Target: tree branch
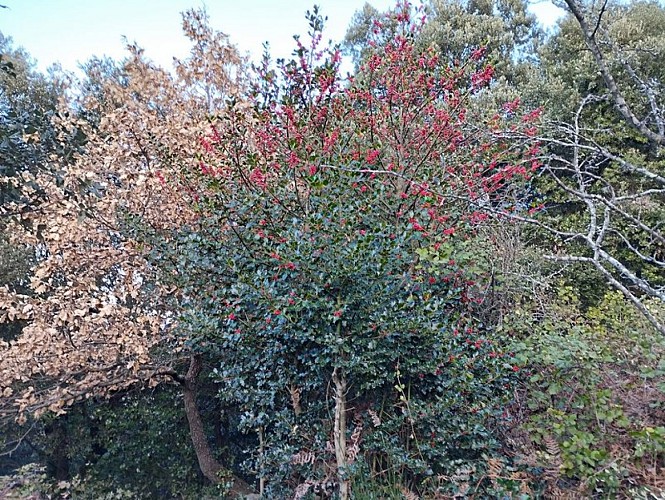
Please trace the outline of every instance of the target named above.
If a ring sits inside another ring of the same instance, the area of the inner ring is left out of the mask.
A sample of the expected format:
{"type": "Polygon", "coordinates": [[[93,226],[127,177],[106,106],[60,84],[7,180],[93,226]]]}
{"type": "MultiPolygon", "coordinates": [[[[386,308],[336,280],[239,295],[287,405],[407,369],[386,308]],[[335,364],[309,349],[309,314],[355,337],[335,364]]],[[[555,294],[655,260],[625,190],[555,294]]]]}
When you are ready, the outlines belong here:
{"type": "MultiPolygon", "coordinates": [[[[622,94],[615,79],[595,38],[598,27],[592,31],[582,11],[582,6],[575,0],[563,0],[580,25],[585,41],[595,60],[602,77],[611,95],[615,106],[626,122],[638,131],[651,142],[660,146],[665,146],[665,135],[653,131],[642,121],[636,116],[622,94]]],[[[598,21],[600,24],[600,15],[598,21]]]]}

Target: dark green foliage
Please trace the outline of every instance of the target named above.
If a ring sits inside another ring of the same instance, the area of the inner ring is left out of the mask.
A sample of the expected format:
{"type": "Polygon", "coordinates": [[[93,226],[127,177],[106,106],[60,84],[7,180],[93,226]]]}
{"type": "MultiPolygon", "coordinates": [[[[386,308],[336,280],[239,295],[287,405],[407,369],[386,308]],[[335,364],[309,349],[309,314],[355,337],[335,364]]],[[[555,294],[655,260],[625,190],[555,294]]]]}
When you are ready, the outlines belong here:
{"type": "MultiPolygon", "coordinates": [[[[515,322],[511,325],[519,331],[529,332],[523,341],[516,344],[517,356],[530,372],[528,393],[525,402],[529,417],[525,425],[535,446],[544,452],[541,462],[569,479],[569,487],[604,495],[625,495],[633,484],[658,486],[647,471],[660,468],[665,464],[665,443],[662,424],[665,413],[665,343],[618,293],[608,293],[600,304],[582,314],[578,301],[569,287],[560,287],[558,299],[551,303],[549,315],[536,326],[527,316],[526,323],[515,322]]],[[[523,453],[534,453],[526,447],[523,453]]],[[[659,308],[654,302],[650,307],[659,308]]]]}
{"type": "Polygon", "coordinates": [[[141,498],[172,498],[182,495],[193,494],[201,488],[202,480],[196,468],[196,458],[192,448],[185,417],[177,390],[165,388],[152,393],[146,392],[119,397],[109,405],[96,408],[88,417],[85,427],[95,431],[92,445],[96,447],[97,454],[86,468],[83,481],[93,486],[111,489],[122,489],[131,491],[141,498]]]}
{"type": "MultiPolygon", "coordinates": [[[[152,250],[150,260],[161,284],[172,286],[177,332],[207,364],[198,405],[217,458],[251,482],[264,481],[266,498],[290,498],[310,482],[333,491],[340,476],[349,479],[354,499],[435,495],[484,498],[556,498],[567,494],[590,498],[656,498],[665,463],[665,347],[663,340],[621,295],[613,292],[600,272],[577,262],[564,269],[533,256],[539,253],[591,256],[593,252],[575,239],[511,225],[518,244],[503,247],[496,227],[481,228],[468,214],[480,204],[449,185],[442,166],[482,164],[501,149],[487,143],[487,156],[467,144],[483,142],[487,116],[510,120],[517,138],[520,124],[517,114],[491,107],[510,93],[502,84],[518,85],[526,101],[543,105],[546,119],[556,122],[555,142],[536,154],[557,155],[557,166],[571,160],[571,128],[565,128],[583,98],[597,94],[579,114],[590,173],[599,177],[587,186],[591,196],[606,196],[608,186],[625,195],[658,187],[598,153],[602,148],[663,175],[662,153],[619,119],[574,20],[568,16],[538,52],[539,34],[522,1],[432,1],[428,8],[432,15],[414,44],[419,48],[433,43],[443,56],[431,75],[450,76],[448,61],[462,74],[465,60],[484,44],[497,69],[489,92],[460,89],[478,123],[451,120],[468,140],[453,154],[420,158],[413,170],[378,179],[402,159],[393,139],[416,157],[421,150],[407,139],[434,136],[432,115],[422,119],[424,93],[401,94],[361,64],[370,60],[380,68],[390,42],[403,26],[368,6],[356,17],[345,42],[359,65],[356,84],[377,100],[394,91],[383,125],[372,121],[382,109],[360,98],[347,107],[317,85],[335,72],[335,64],[300,44],[292,62],[260,74],[250,112],[239,102],[229,103],[228,115],[211,118],[214,132],[201,156],[201,169],[183,175],[199,216],[189,224],[162,234],[128,215],[122,230],[152,250]],[[334,444],[335,378],[345,378],[347,465],[338,475],[334,444]],[[435,205],[445,211],[445,224],[428,233],[421,225],[435,205]],[[404,120],[400,106],[412,103],[419,110],[404,120]],[[415,195],[422,182],[433,190],[415,195]]],[[[222,494],[206,485],[198,469],[178,389],[169,386],[77,405],[68,415],[41,419],[2,468],[38,461],[45,466],[20,469],[0,487],[13,481],[23,493],[69,494],[74,498],[198,498],[222,494]]],[[[58,149],[53,118],[61,91],[55,79],[34,73],[27,56],[1,37],[0,174],[21,183],[21,172],[48,168],[48,155],[58,149]]],[[[616,50],[651,82],[662,83],[665,19],[662,7],[652,2],[608,6],[605,51],[631,106],[648,116],[648,105],[616,50]]],[[[658,288],[665,284],[662,266],[634,251],[663,260],[663,244],[625,218],[615,218],[603,244],[632,271],[658,288]]],[[[588,224],[585,201],[570,195],[553,176],[542,173],[529,186],[542,211],[528,214],[562,232],[584,232],[588,224]]],[[[25,287],[34,251],[13,245],[0,236],[0,286],[25,287]]],[[[105,78],[122,79],[114,61],[94,60],[88,64],[85,91],[102,97],[105,78]]],[[[626,209],[649,227],[660,228],[665,216],[662,192],[626,209]]],[[[20,188],[5,179],[0,187],[1,203],[19,200],[20,188]]],[[[319,35],[323,20],[316,9],[310,17],[311,35],[319,35]]],[[[445,109],[453,93],[432,100],[455,117],[460,108],[445,109]]],[[[93,125],[101,117],[79,108],[75,112],[93,125]]],[[[663,304],[654,299],[643,303],[662,318],[663,304]]],[[[15,337],[20,323],[1,333],[2,341],[15,337]]],[[[558,181],[575,183],[574,174],[559,170],[558,181]]],[[[6,441],[22,436],[22,428],[10,426],[6,441]]],[[[453,173],[466,181],[476,174],[461,170],[453,173]]],[[[454,144],[455,133],[432,146],[454,144]]],[[[470,82],[470,75],[457,75],[455,83],[470,82]]],[[[82,145],[86,138],[71,136],[72,144],[82,145]]],[[[411,67],[402,82],[419,74],[411,67]]]]}
{"type": "Polygon", "coordinates": [[[51,119],[56,110],[58,100],[63,94],[64,90],[56,80],[34,71],[28,55],[23,51],[12,46],[12,40],[0,33],[0,49],[3,71],[0,71],[0,156],[0,176],[6,177],[0,185],[0,207],[20,197],[21,174],[46,168],[47,156],[57,149],[57,130],[51,123],[51,119]],[[19,182],[15,186],[12,181],[19,182]]]}
{"type": "MultiPolygon", "coordinates": [[[[164,387],[157,390],[133,392],[117,396],[108,401],[79,404],[63,417],[42,419],[18,451],[23,460],[44,463],[47,476],[63,482],[56,485],[45,481],[40,491],[72,495],[73,498],[89,499],[106,498],[198,498],[206,492],[204,481],[198,469],[179,392],[176,388],[164,387]]],[[[211,423],[218,422],[212,408],[204,414],[211,423]]]]}
{"type": "MultiPolygon", "coordinates": [[[[334,63],[324,60],[315,69],[301,61],[312,56],[301,46],[297,52],[302,58],[283,67],[285,86],[258,99],[246,140],[242,120],[233,110],[214,124],[215,148],[202,155],[197,224],[153,240],[153,262],[182,291],[184,311],[178,328],[193,350],[204,354],[216,367],[213,371],[223,405],[237,407],[240,431],[258,436],[254,446],[246,448],[246,471],[266,479],[269,497],[284,497],[299,492],[308,481],[323,483],[336,469],[335,481],[366,469],[379,476],[386,469],[418,490],[455,488],[449,485],[427,486],[427,479],[467,469],[479,472],[467,481],[482,481],[482,466],[501,446],[494,432],[511,397],[516,369],[505,350],[505,342],[477,319],[476,304],[484,295],[476,281],[486,278],[473,243],[481,213],[473,210],[477,186],[471,180],[463,187],[440,177],[440,156],[449,145],[443,140],[424,147],[419,142],[436,118],[418,113],[456,112],[460,121],[444,125],[446,137],[466,133],[465,114],[454,90],[458,76],[451,70],[429,70],[417,60],[433,54],[416,52],[410,39],[398,36],[375,58],[377,67],[345,92],[316,87],[329,75],[334,83],[334,63]],[[340,400],[331,394],[331,386],[341,376],[348,383],[345,439],[356,451],[342,472],[335,464],[332,416],[340,400]],[[384,174],[392,161],[403,179],[384,174]],[[219,168],[228,169],[223,179],[209,173],[219,168]],[[401,157],[401,148],[413,148],[414,155],[401,157]],[[419,89],[439,77],[440,85],[419,89]],[[404,136],[394,143],[394,130],[404,136]]],[[[468,157],[523,158],[519,148],[507,149],[489,134],[483,151],[466,145],[450,149],[448,172],[463,175],[468,157]]],[[[311,23],[313,39],[321,25],[311,23]]],[[[516,174],[512,182],[517,186],[523,178],[516,174]]]]}

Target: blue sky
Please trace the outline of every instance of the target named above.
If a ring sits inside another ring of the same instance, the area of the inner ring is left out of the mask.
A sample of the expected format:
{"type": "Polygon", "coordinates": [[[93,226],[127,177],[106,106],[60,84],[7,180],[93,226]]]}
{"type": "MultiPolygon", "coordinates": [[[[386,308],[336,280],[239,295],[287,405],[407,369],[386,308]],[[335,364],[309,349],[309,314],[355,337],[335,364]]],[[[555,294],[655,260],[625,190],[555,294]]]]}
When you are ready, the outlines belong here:
{"type": "MultiPolygon", "coordinates": [[[[260,57],[263,41],[270,41],[273,57],[287,57],[293,49],[292,35],[306,32],[308,26],[303,13],[316,3],[329,18],[326,33],[328,38],[338,41],[342,38],[353,15],[364,4],[362,0],[240,0],[111,0],[0,0],[9,9],[0,9],[0,31],[12,37],[16,45],[23,46],[37,61],[41,70],[58,61],[66,70],[75,70],[78,63],[94,55],[107,55],[118,59],[124,55],[123,35],[145,49],[147,56],[165,67],[171,67],[172,56],[183,57],[188,53],[188,45],[180,29],[180,13],[188,8],[206,6],[213,27],[230,35],[232,41],[243,51],[249,52],[254,59],[260,57]]],[[[551,23],[555,16],[552,3],[541,2],[535,6],[542,21],[551,23]]],[[[393,6],[396,0],[370,0],[380,11],[393,6]]]]}

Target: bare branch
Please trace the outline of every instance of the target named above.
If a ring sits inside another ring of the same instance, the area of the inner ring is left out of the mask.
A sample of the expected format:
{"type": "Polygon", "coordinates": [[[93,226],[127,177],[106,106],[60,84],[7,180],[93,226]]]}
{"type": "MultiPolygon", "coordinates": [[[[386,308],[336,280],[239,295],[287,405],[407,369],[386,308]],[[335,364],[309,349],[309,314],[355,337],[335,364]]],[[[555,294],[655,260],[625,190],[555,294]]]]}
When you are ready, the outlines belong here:
{"type": "Polygon", "coordinates": [[[598,15],[597,22],[596,20],[596,25],[591,36],[592,39],[595,39],[595,36],[599,28],[600,28],[602,17],[606,9],[608,2],[608,0],[604,0],[604,2],[598,15]]]}
{"type": "MultiPolygon", "coordinates": [[[[563,0],[580,25],[585,41],[593,56],[604,81],[611,95],[615,106],[626,122],[638,131],[651,142],[660,146],[665,146],[665,135],[653,131],[641,120],[637,117],[623,96],[602,52],[595,38],[597,29],[592,30],[589,25],[583,13],[581,4],[574,0],[563,0]]],[[[600,22],[600,15],[597,21],[600,22]]]]}

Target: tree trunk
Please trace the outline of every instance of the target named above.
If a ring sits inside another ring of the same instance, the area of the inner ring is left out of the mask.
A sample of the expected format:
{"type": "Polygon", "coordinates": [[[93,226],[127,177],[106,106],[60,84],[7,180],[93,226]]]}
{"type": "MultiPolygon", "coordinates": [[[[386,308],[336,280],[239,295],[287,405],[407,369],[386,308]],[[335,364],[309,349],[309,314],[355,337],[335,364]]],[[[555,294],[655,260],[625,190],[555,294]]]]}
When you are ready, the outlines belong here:
{"type": "Polygon", "coordinates": [[[66,416],[54,420],[45,426],[45,433],[50,441],[49,448],[53,451],[47,459],[50,473],[59,481],[64,481],[70,479],[69,474],[70,462],[67,454],[69,443],[67,428],[67,414],[66,416]]]}
{"type": "Polygon", "coordinates": [[[340,500],[349,500],[350,487],[347,475],[346,428],[346,401],[347,383],[344,375],[339,375],[338,368],[334,368],[332,377],[335,388],[334,394],[335,400],[334,431],[333,432],[339,489],[340,500]]]}
{"type": "Polygon", "coordinates": [[[183,388],[184,404],[192,441],[201,471],[208,480],[215,484],[219,484],[227,477],[233,478],[233,484],[230,494],[235,497],[240,497],[253,493],[252,488],[243,480],[234,476],[216,460],[209,445],[201,416],[196,403],[197,393],[197,379],[202,367],[201,355],[192,355],[190,359],[190,365],[184,381],[183,388]]]}

